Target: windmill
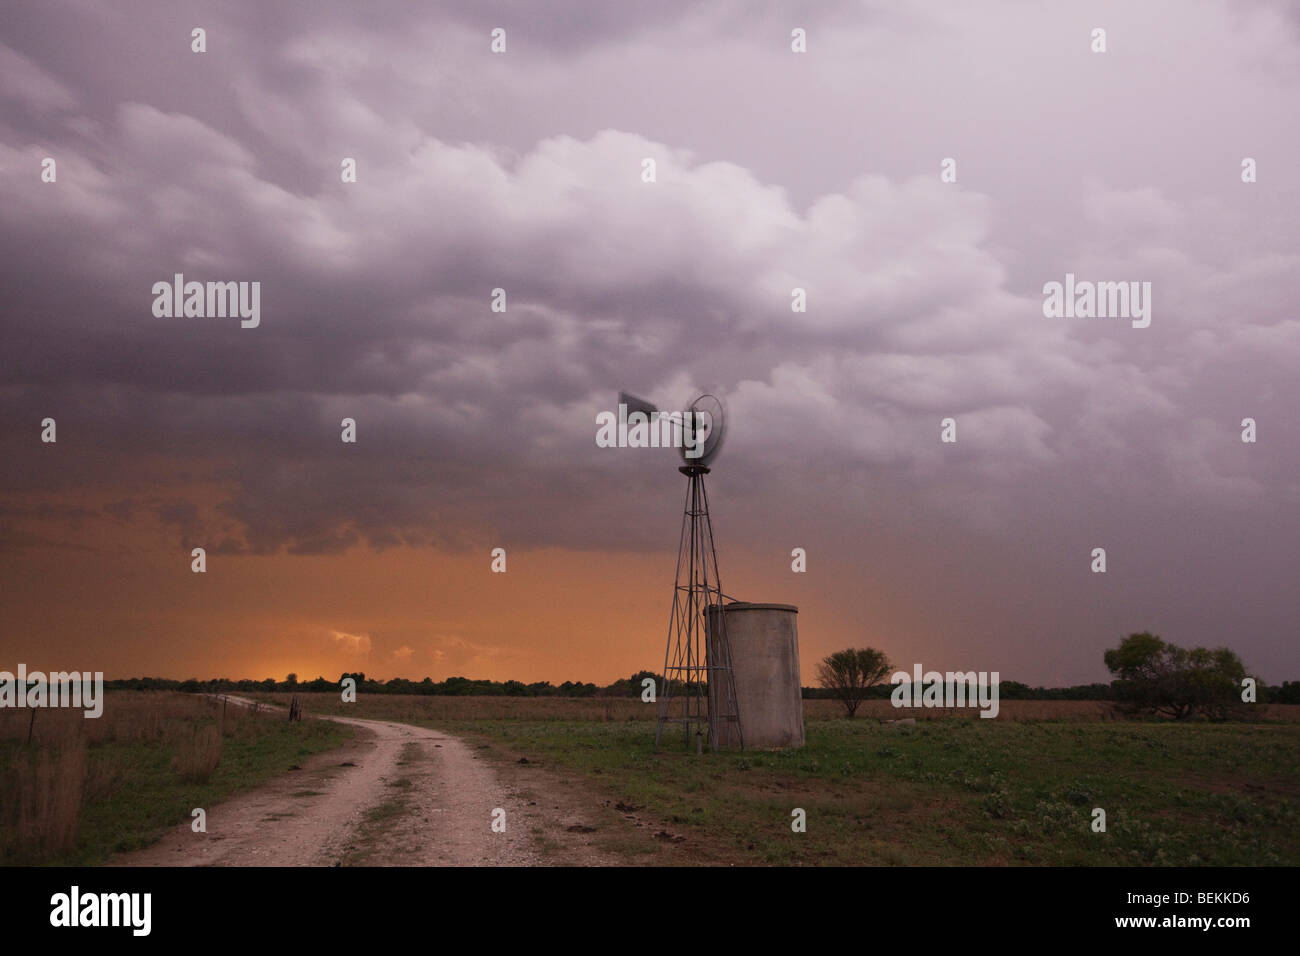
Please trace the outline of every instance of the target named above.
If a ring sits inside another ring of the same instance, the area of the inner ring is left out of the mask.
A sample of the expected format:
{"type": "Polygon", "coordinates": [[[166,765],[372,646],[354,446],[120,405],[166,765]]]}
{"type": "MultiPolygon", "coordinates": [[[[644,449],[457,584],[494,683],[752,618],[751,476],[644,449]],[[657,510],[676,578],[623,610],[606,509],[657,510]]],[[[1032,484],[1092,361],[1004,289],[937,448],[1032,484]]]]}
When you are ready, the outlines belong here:
{"type": "Polygon", "coordinates": [[[709,607],[722,607],[723,596],[704,480],[722,445],[725,423],[722,402],[712,394],[699,395],[684,412],[662,412],[650,403],[624,393],[619,394],[620,414],[625,413],[629,424],[640,413],[659,436],[665,420],[679,437],[683,463],[678,469],[688,480],[675,579],[656,734],[658,747],[666,724],[681,723],[687,746],[694,730],[697,751],[701,752],[706,733],[711,750],[716,751],[721,737],[738,742],[743,748],[730,646],[726,634],[726,613],[715,614],[712,635],[705,623],[709,607]]]}

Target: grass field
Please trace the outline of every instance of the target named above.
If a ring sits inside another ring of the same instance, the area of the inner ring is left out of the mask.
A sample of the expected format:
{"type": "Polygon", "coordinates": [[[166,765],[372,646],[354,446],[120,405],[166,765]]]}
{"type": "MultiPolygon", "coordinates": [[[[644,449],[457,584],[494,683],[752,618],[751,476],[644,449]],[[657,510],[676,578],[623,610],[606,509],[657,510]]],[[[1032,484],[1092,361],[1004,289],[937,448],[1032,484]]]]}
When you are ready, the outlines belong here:
{"type": "MultiPolygon", "coordinates": [[[[400,720],[470,720],[655,721],[657,713],[655,705],[641,702],[639,698],[607,697],[584,698],[360,694],[358,704],[344,705],[337,693],[305,693],[300,695],[310,712],[400,720]]],[[[1068,722],[1126,721],[1114,714],[1110,704],[1099,701],[1002,700],[997,722],[1049,721],[1068,722]]],[[[976,713],[970,708],[930,708],[908,710],[905,715],[921,721],[976,718],[976,713]]],[[[837,700],[803,700],[805,720],[843,718],[844,708],[837,700]]],[[[888,700],[863,701],[856,718],[860,720],[893,720],[901,715],[888,700]]],[[[1261,722],[1300,722],[1300,705],[1269,705],[1261,713],[1261,722]]],[[[288,694],[256,692],[241,695],[287,707],[288,694]]]]}
{"type": "Polygon", "coordinates": [[[153,841],[168,827],[191,817],[192,808],[209,808],[217,802],[283,772],[307,755],[342,744],[353,732],[346,726],[320,720],[290,724],[282,711],[253,713],[199,697],[177,693],[108,692],[102,717],[86,720],[80,711],[38,710],[33,724],[30,710],[0,710],[0,864],[96,864],[115,852],[139,848],[153,841]]]}
{"type": "Polygon", "coordinates": [[[1300,707],[1272,707],[1258,724],[1117,721],[1103,703],[1006,701],[996,721],[929,711],[915,725],[883,724],[877,718],[898,716],[886,701],[870,702],[849,722],[831,701],[806,701],[807,746],[801,750],[696,756],[674,739],[655,752],[653,707],[634,700],[366,696],[347,706],[334,695],[307,695],[307,711],[379,717],[441,728],[471,740],[515,782],[544,794],[548,779],[582,782],[596,804],[623,809],[607,813],[597,842],[636,863],[858,864],[1267,865],[1300,863],[1300,707]],[[806,811],[806,833],[792,832],[792,810],[806,811]],[[1091,830],[1094,807],[1106,812],[1106,833],[1091,830]]]}

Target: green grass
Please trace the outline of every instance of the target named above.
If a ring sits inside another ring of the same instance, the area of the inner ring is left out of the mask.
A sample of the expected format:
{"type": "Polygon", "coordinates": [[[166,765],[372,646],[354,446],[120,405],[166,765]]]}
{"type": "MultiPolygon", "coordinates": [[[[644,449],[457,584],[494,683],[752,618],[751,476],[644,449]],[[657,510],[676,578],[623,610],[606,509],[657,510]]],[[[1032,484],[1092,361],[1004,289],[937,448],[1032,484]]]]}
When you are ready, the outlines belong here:
{"type": "Polygon", "coordinates": [[[225,739],[221,761],[205,784],[183,784],[171,766],[171,749],[154,743],[92,745],[89,759],[115,763],[121,772],[121,786],[108,799],[83,807],[81,833],[76,850],[64,863],[89,864],[102,862],[110,853],[141,848],[153,842],[170,826],[189,817],[194,807],[210,808],[221,801],[279,775],[312,754],[341,745],[352,736],[352,728],[330,722],[310,721],[294,724],[276,720],[251,737],[225,739]]]}
{"type": "Polygon", "coordinates": [[[491,741],[508,749],[503,769],[521,754],[546,767],[581,776],[606,798],[643,808],[640,815],[660,820],[668,832],[715,851],[719,859],[776,864],[1294,865],[1300,862],[1300,766],[1300,728],[1293,725],[1012,722],[958,719],[892,726],[840,719],[808,721],[806,747],[801,750],[696,756],[673,745],[654,752],[652,723],[587,721],[439,721],[436,725],[478,742],[491,741]],[[1092,832],[1093,808],[1105,809],[1107,833],[1092,832]],[[807,811],[806,833],[791,831],[793,809],[807,811]]]}
{"type": "Polygon", "coordinates": [[[378,852],[383,841],[390,835],[406,813],[408,804],[404,797],[392,797],[366,810],[357,829],[345,850],[339,864],[348,867],[368,865],[378,852]]]}
{"type": "Polygon", "coordinates": [[[544,795],[550,774],[580,782],[592,805],[636,805],[640,829],[613,813],[614,828],[601,828],[601,843],[631,862],[843,864],[1300,865],[1300,725],[1286,707],[1270,707],[1268,723],[1177,723],[1116,720],[1088,702],[1005,702],[1002,718],[986,720],[966,716],[921,720],[913,725],[884,725],[866,716],[848,722],[818,701],[805,701],[807,747],[797,751],[694,756],[673,739],[655,753],[653,712],[632,704],[604,720],[590,701],[364,695],[357,704],[341,705],[335,695],[309,695],[309,710],[400,721],[459,734],[495,763],[503,778],[544,795]],[[807,832],[792,833],[790,812],[798,806],[807,811],[807,832]],[[1091,831],[1095,806],[1106,810],[1107,833],[1091,831]],[[689,841],[675,845],[652,838],[660,829],[689,841]]]}
{"type": "MultiPolygon", "coordinates": [[[[193,808],[207,808],[283,773],[313,754],[339,746],[352,737],[352,728],[331,722],[307,721],[292,724],[279,715],[242,719],[237,731],[223,738],[219,763],[204,783],[185,783],[173,761],[192,728],[211,725],[218,719],[199,710],[192,714],[165,718],[166,732],[118,737],[111,733],[81,742],[86,750],[84,788],[75,841],[70,850],[54,854],[40,846],[0,840],[0,864],[33,863],[64,865],[90,865],[104,863],[113,853],[141,848],[155,841],[170,827],[190,818],[193,808]]],[[[8,780],[20,761],[35,761],[39,756],[38,748],[28,748],[21,740],[0,739],[0,776],[8,780]]],[[[57,786],[67,786],[70,781],[56,781],[57,786]]]]}

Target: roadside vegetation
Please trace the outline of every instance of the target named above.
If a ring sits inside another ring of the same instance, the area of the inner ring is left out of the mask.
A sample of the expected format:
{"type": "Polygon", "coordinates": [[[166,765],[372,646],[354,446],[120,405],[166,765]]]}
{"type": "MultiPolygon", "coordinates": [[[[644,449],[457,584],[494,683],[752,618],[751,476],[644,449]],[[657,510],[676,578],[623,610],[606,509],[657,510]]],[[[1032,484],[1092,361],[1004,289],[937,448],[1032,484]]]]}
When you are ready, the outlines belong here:
{"type": "Polygon", "coordinates": [[[101,718],[86,719],[79,710],[36,710],[0,709],[0,865],[29,864],[80,865],[102,863],[113,853],[144,847],[170,827],[191,817],[193,808],[206,808],[283,772],[311,754],[343,744],[353,733],[346,725],[320,721],[288,722],[285,710],[263,706],[258,713],[203,697],[167,692],[109,691],[101,718]]]}

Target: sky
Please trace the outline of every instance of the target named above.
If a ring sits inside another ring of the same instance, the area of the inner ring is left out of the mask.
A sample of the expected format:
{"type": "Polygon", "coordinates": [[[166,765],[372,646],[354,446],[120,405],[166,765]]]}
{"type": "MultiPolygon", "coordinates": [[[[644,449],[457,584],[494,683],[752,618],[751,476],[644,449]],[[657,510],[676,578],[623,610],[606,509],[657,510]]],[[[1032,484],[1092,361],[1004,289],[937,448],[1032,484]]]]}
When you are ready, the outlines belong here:
{"type": "Polygon", "coordinates": [[[1300,4],[1280,2],[738,2],[166,3],[0,2],[0,666],[187,678],[367,675],[605,682],[662,666],[685,486],[671,449],[598,447],[596,418],[624,388],[672,410],[709,390],[725,401],[727,442],[707,479],[724,591],[743,600],[797,604],[803,684],[825,654],[849,646],[881,647],[900,669],[981,670],[1044,686],[1108,680],[1101,655],[1131,632],[1149,630],[1180,646],[1231,646],[1268,683],[1300,678],[1300,429],[1300,185],[1300,4]],[[155,315],[155,282],[259,282],[259,319],[155,315]],[[1150,325],[1121,316],[1047,316],[1044,286],[1078,281],[1150,283],[1150,325]]]}

